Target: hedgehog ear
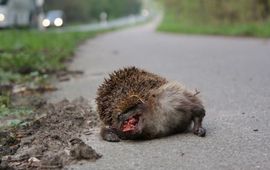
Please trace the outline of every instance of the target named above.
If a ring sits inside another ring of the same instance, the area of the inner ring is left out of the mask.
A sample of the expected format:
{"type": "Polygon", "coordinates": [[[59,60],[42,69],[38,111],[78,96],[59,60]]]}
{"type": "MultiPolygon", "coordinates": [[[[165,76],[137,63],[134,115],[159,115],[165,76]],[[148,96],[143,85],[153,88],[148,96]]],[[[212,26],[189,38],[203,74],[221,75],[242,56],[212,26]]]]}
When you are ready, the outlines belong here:
{"type": "Polygon", "coordinates": [[[150,90],[149,93],[151,97],[155,98],[157,95],[157,94],[156,90],[150,90]]]}

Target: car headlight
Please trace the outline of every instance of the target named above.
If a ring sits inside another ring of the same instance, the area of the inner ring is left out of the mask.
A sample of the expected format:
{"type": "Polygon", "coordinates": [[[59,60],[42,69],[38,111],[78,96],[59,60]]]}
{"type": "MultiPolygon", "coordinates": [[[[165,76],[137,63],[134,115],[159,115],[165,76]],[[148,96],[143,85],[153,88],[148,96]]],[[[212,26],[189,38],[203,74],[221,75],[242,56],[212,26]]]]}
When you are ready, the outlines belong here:
{"type": "Polygon", "coordinates": [[[42,25],[45,27],[46,27],[50,26],[51,23],[49,19],[45,19],[42,21],[42,25]]]}
{"type": "Polygon", "coordinates": [[[54,25],[58,27],[62,26],[63,24],[63,19],[61,18],[56,18],[54,21],[54,25]]]}
{"type": "Polygon", "coordinates": [[[0,22],[5,20],[5,15],[1,13],[0,14],[0,22]]]}

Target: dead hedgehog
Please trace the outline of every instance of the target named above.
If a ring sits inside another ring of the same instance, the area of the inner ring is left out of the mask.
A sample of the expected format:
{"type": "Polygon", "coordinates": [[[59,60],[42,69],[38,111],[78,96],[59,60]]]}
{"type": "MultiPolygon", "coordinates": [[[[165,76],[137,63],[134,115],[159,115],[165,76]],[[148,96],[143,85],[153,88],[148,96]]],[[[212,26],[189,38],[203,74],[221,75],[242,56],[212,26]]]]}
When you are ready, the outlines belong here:
{"type": "Polygon", "coordinates": [[[98,89],[96,101],[97,103],[97,110],[100,116],[100,118],[104,124],[101,129],[101,135],[104,140],[112,142],[117,142],[121,139],[151,139],[169,135],[186,131],[193,121],[193,133],[201,137],[205,136],[206,131],[202,126],[202,120],[205,115],[205,111],[201,101],[197,95],[199,92],[192,93],[179,83],[166,80],[166,79],[152,73],[133,67],[128,67],[115,71],[111,74],[109,76],[98,89]]]}

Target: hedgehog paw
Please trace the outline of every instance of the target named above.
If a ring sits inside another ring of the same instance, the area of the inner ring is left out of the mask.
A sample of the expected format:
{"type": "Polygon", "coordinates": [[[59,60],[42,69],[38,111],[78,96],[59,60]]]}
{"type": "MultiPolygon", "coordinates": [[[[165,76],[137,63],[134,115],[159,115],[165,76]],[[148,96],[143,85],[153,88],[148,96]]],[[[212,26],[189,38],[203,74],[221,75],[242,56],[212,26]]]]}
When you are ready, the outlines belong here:
{"type": "Polygon", "coordinates": [[[206,133],[206,130],[202,127],[200,127],[193,131],[194,134],[200,137],[205,137],[206,133]]]}
{"type": "Polygon", "coordinates": [[[104,141],[105,140],[111,142],[119,142],[120,140],[120,139],[116,134],[112,133],[109,133],[103,136],[104,141]]]}
{"type": "Polygon", "coordinates": [[[120,140],[120,139],[113,129],[109,127],[103,127],[101,130],[101,135],[104,140],[111,142],[119,142],[120,140]]]}

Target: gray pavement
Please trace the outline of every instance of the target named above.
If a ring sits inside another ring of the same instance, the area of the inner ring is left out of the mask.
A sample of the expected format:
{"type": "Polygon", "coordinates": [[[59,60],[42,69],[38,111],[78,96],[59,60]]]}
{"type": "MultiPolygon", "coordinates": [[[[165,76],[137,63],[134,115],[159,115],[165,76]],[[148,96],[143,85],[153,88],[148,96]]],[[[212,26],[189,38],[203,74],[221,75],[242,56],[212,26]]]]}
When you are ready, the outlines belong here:
{"type": "Polygon", "coordinates": [[[139,142],[125,141],[118,143],[110,143],[101,140],[98,134],[98,128],[94,134],[84,137],[90,145],[104,156],[97,161],[70,167],[76,169],[85,169],[106,170],[115,169],[119,170],[138,169],[151,169],[155,170],[162,169],[172,170],[185,169],[196,169],[200,170],[207,169],[217,170],[222,169],[240,169],[247,170],[260,169],[265,170],[270,168],[270,40],[249,38],[241,38],[206,36],[196,36],[178,35],[154,32],[156,23],[104,34],[88,41],[77,50],[75,59],[69,68],[82,70],[86,73],[81,78],[75,78],[70,81],[57,84],[60,90],[50,95],[51,101],[57,101],[65,97],[71,99],[81,96],[91,99],[95,98],[96,89],[109,72],[124,66],[134,65],[162,75],[169,79],[179,81],[192,89],[199,88],[207,111],[203,126],[208,130],[205,139],[189,134],[180,134],[165,138],[139,142]]]}

